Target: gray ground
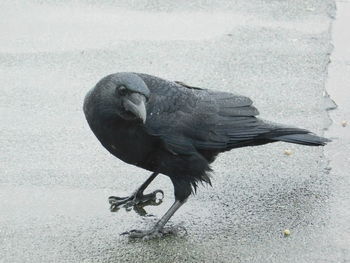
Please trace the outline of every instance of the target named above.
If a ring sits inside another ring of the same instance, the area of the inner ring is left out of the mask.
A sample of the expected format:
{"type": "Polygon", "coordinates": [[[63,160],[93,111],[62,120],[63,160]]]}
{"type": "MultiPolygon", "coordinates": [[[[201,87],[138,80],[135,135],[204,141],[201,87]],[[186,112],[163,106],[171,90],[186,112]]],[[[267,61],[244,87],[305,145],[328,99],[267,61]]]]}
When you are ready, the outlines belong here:
{"type": "MultiPolygon", "coordinates": [[[[173,191],[171,181],[166,176],[158,177],[149,190],[161,188],[167,193],[161,206],[145,208],[151,216],[142,217],[131,211],[110,212],[107,200],[108,195],[128,195],[148,176],[147,172],[123,163],[112,156],[100,145],[88,127],[82,112],[82,101],[86,92],[103,76],[118,71],[143,72],[207,88],[237,92],[251,97],[265,119],[303,127],[320,134],[332,123],[324,108],[331,103],[323,96],[332,46],[330,42],[335,6],[332,0],[297,0],[293,1],[229,0],[213,4],[208,1],[118,1],[1,1],[0,8],[1,149],[0,200],[0,262],[346,262],[350,262],[349,193],[350,182],[345,173],[349,166],[349,127],[340,127],[340,121],[349,116],[349,105],[337,88],[341,86],[345,92],[346,78],[349,74],[350,53],[347,47],[336,49],[346,30],[339,29],[334,43],[336,50],[329,83],[331,95],[343,99],[344,106],[332,114],[335,121],[327,136],[340,138],[327,148],[315,148],[279,143],[253,148],[245,148],[222,154],[214,164],[213,188],[203,187],[173,217],[169,225],[176,227],[184,226],[188,233],[159,240],[130,242],[119,233],[135,228],[148,228],[166,211],[173,201],[173,191]],[[282,235],[284,228],[291,231],[289,238],[282,235]],[[293,155],[284,155],[284,149],[292,149],[293,155]]],[[[338,10],[347,10],[350,4],[342,2],[338,10]]],[[[342,24],[340,19],[333,29],[342,24]]]]}

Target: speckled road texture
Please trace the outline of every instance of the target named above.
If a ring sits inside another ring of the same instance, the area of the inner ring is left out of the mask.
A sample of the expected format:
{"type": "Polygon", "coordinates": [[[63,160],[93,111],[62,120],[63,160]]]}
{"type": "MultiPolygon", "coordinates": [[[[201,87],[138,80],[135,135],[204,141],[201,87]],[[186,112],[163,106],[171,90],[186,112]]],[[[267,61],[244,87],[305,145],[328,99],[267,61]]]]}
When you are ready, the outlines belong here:
{"type": "Polygon", "coordinates": [[[128,195],[148,177],[147,172],[117,160],[100,145],[88,127],[82,111],[82,101],[87,91],[103,76],[120,71],[143,72],[205,88],[236,92],[251,97],[265,119],[307,128],[322,135],[331,122],[325,109],[329,103],[324,95],[331,52],[331,28],[335,14],[335,3],[329,0],[263,1],[259,0],[191,1],[48,1],[13,1],[5,0],[0,3],[1,152],[0,197],[0,262],[273,262],[345,262],[349,259],[349,228],[342,212],[350,203],[345,194],[336,194],[340,180],[325,155],[326,148],[316,148],[280,143],[251,148],[238,149],[221,155],[214,164],[213,187],[202,187],[171,219],[169,226],[187,229],[187,235],[170,236],[160,240],[130,242],[119,234],[130,229],[151,227],[173,202],[172,184],[167,177],[161,176],[151,185],[150,190],[161,188],[165,191],[165,200],[160,206],[146,207],[148,217],[141,217],[133,211],[109,212],[108,195],[128,195]],[[282,236],[285,229],[290,229],[290,237],[282,236]],[[284,150],[291,150],[292,155],[285,155],[284,150]]]}

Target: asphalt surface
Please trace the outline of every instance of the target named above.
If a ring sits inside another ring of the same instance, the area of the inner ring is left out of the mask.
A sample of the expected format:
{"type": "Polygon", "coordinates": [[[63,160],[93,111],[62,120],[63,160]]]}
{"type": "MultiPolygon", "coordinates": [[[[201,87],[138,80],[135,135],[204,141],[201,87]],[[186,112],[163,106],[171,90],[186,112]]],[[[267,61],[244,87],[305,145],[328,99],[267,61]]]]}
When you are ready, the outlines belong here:
{"type": "Polygon", "coordinates": [[[332,62],[329,67],[329,76],[326,87],[331,97],[337,104],[337,109],[329,112],[333,123],[326,133],[327,136],[335,138],[333,143],[326,147],[325,155],[330,161],[330,165],[332,169],[330,175],[337,179],[333,185],[333,197],[331,200],[331,219],[328,226],[331,230],[331,238],[333,247],[337,247],[336,251],[342,251],[343,257],[343,262],[350,262],[350,225],[349,221],[350,215],[350,196],[349,192],[350,186],[350,178],[349,174],[350,164],[350,134],[349,130],[350,116],[350,84],[349,80],[350,74],[350,46],[346,44],[350,42],[350,32],[346,29],[350,22],[350,1],[339,1],[337,4],[337,19],[333,22],[332,41],[334,48],[331,57],[332,62]]]}
{"type": "MultiPolygon", "coordinates": [[[[86,92],[103,76],[118,71],[143,72],[201,87],[239,93],[251,97],[265,119],[306,128],[320,135],[331,125],[331,119],[325,108],[334,106],[325,94],[328,67],[332,50],[331,35],[336,3],[329,0],[263,1],[196,1],[86,1],[1,1],[0,8],[1,145],[0,160],[2,170],[0,177],[0,262],[350,262],[348,210],[350,202],[346,188],[349,184],[345,171],[349,139],[339,140],[330,148],[307,147],[282,143],[235,150],[221,155],[214,164],[213,187],[202,187],[175,215],[168,224],[175,228],[186,228],[187,232],[157,240],[133,242],[118,234],[130,229],[151,227],[165,212],[174,201],[171,181],[166,176],[158,177],[149,190],[161,188],[165,191],[164,202],[158,206],[146,207],[147,217],[123,210],[111,214],[107,200],[109,195],[127,196],[148,177],[147,172],[123,163],[112,156],[99,144],[86,123],[82,110],[82,102],[86,92]],[[331,161],[340,144],[344,146],[339,154],[345,162],[331,161]],[[290,229],[290,237],[283,236],[284,229],[290,229]],[[283,154],[286,149],[292,150],[291,156],[283,154]]],[[[338,137],[349,127],[338,127],[327,132],[327,136],[338,137]]],[[[335,74],[332,81],[328,83],[338,95],[335,74]]],[[[332,113],[340,119],[350,116],[345,112],[332,113]]],[[[343,64],[344,75],[349,69],[347,59],[343,64]]]]}

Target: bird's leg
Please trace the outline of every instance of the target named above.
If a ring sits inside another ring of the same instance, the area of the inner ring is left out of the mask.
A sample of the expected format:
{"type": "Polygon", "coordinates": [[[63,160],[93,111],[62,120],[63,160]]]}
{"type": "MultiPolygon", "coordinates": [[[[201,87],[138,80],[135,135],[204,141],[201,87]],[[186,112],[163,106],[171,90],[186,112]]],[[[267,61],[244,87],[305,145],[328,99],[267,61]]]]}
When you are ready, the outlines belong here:
{"type": "Polygon", "coordinates": [[[133,230],[126,232],[122,233],[122,235],[127,235],[131,238],[136,238],[151,239],[163,236],[163,235],[167,233],[163,231],[164,226],[168,221],[174,214],[186,201],[186,200],[182,201],[178,200],[176,200],[172,206],[170,208],[163,216],[155,225],[151,230],[144,230],[146,231],[138,230],[133,230]]]}
{"type": "Polygon", "coordinates": [[[133,206],[151,202],[157,205],[159,202],[157,204],[157,199],[160,200],[164,198],[164,194],[162,190],[157,190],[149,194],[144,195],[143,193],[144,191],[147,187],[154,179],[158,174],[159,173],[152,173],[152,174],[130,197],[124,197],[110,196],[109,198],[109,202],[111,205],[111,211],[116,211],[120,208],[122,207],[129,208],[133,206]],[[160,198],[157,197],[157,194],[161,194],[160,198]]]}

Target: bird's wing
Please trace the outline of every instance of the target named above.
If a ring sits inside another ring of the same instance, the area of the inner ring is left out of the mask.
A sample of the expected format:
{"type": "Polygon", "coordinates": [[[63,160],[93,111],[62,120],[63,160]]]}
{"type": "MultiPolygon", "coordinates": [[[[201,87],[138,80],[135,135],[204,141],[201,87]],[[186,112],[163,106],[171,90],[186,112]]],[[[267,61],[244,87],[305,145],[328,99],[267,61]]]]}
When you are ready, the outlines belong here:
{"type": "Polygon", "coordinates": [[[204,90],[201,88],[189,85],[181,81],[175,81],[173,82],[184,87],[191,89],[204,90]]]}
{"type": "Polygon", "coordinates": [[[196,88],[194,89],[189,86],[185,86],[173,83],[174,84],[155,88],[151,88],[151,96],[147,109],[148,113],[147,117],[146,126],[147,131],[152,135],[161,137],[169,151],[181,154],[190,153],[197,150],[204,149],[209,149],[222,151],[232,148],[243,141],[251,140],[260,134],[266,132],[269,128],[265,125],[261,125],[263,122],[254,117],[259,114],[257,109],[252,106],[252,101],[247,97],[225,92],[217,92],[196,88]]]}

